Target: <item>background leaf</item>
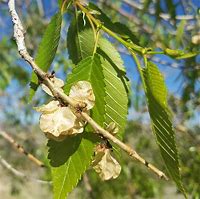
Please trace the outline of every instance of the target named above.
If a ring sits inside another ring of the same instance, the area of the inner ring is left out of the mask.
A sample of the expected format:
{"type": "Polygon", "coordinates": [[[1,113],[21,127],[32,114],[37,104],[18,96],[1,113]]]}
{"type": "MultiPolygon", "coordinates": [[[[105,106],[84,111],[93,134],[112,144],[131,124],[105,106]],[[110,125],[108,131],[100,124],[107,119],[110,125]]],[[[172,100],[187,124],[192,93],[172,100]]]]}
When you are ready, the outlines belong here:
{"type": "MultiPolygon", "coordinates": [[[[61,27],[62,20],[62,16],[60,12],[59,12],[53,16],[46,30],[39,46],[38,52],[37,52],[35,60],[36,64],[42,69],[46,72],[48,70],[52,63],[54,59],[57,49],[59,43],[61,27]]],[[[29,98],[29,101],[31,101],[37,89],[38,85],[38,79],[34,72],[31,78],[29,98]]]]}
{"type": "Polygon", "coordinates": [[[182,44],[183,38],[185,31],[186,20],[181,20],[179,24],[178,25],[177,31],[176,34],[176,44],[175,42],[176,48],[180,48],[181,44],[182,44]]]}
{"type": "Polygon", "coordinates": [[[148,62],[147,68],[144,69],[143,72],[145,83],[146,95],[148,103],[149,112],[151,119],[153,131],[156,137],[156,139],[166,166],[169,173],[172,178],[176,183],[180,191],[185,195],[185,191],[182,184],[181,177],[179,169],[179,165],[178,154],[175,141],[175,133],[172,124],[170,112],[167,103],[167,89],[166,89],[163,77],[156,65],[150,62],[148,62]]]}

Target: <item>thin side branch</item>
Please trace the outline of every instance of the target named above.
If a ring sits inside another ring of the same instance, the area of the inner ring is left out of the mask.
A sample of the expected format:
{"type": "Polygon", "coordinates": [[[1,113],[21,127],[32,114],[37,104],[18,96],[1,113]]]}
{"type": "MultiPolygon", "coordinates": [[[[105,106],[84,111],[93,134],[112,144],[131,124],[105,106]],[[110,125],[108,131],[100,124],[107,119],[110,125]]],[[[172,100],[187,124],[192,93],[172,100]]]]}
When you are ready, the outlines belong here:
{"type": "Polygon", "coordinates": [[[44,162],[42,162],[34,156],[26,151],[23,147],[24,146],[22,146],[15,141],[9,134],[3,131],[0,131],[0,135],[6,140],[14,146],[17,150],[19,152],[25,155],[33,162],[38,166],[43,167],[44,167],[46,166],[42,163],[44,162]]]}
{"type": "Polygon", "coordinates": [[[29,180],[42,184],[47,184],[49,185],[53,183],[50,181],[46,181],[30,177],[14,168],[4,159],[3,159],[1,155],[0,156],[0,164],[8,170],[14,175],[16,176],[24,179],[29,180]]]}
{"type": "MultiPolygon", "coordinates": [[[[48,74],[41,70],[36,64],[33,59],[28,53],[25,46],[24,39],[24,31],[19,18],[15,9],[15,1],[13,0],[9,0],[9,9],[12,19],[14,26],[14,36],[16,40],[18,48],[19,53],[23,59],[27,61],[31,66],[33,70],[36,74],[43,82],[52,92],[55,98],[58,98],[63,101],[63,103],[67,105],[69,104],[74,107],[76,108],[77,106],[76,102],[75,102],[68,96],[62,92],[61,92],[57,89],[55,89],[53,84],[49,78],[48,79],[48,74]]],[[[128,153],[131,157],[137,160],[146,166],[153,172],[159,176],[161,178],[168,179],[164,173],[151,164],[149,163],[144,159],[134,150],[130,147],[112,135],[107,131],[100,126],[87,114],[83,112],[81,112],[81,114],[82,118],[90,124],[95,131],[96,133],[100,134],[112,142],[116,144],[123,150],[128,153]]]]}

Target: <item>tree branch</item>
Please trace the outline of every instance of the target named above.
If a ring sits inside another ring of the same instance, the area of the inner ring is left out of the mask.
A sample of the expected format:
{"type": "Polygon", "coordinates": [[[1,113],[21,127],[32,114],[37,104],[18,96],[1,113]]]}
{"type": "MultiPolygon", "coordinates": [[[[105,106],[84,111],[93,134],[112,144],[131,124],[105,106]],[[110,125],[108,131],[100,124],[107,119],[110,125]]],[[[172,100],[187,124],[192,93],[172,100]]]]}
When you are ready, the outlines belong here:
{"type": "Polygon", "coordinates": [[[30,177],[31,176],[28,176],[25,174],[19,171],[14,168],[4,159],[3,159],[1,155],[0,156],[0,164],[10,171],[12,174],[18,177],[33,181],[34,181],[41,184],[47,184],[49,185],[53,183],[50,181],[46,181],[30,177]]]}
{"type": "Polygon", "coordinates": [[[0,131],[0,135],[6,140],[12,144],[19,152],[25,155],[33,162],[37,165],[41,167],[45,167],[45,166],[41,161],[31,154],[26,151],[23,147],[24,146],[22,146],[15,141],[9,134],[3,131],[0,131]]]}
{"type": "MultiPolygon", "coordinates": [[[[41,70],[36,64],[33,59],[28,53],[25,46],[24,37],[24,31],[20,20],[15,9],[15,1],[13,0],[9,0],[8,4],[14,27],[14,37],[15,37],[18,48],[19,53],[23,59],[29,63],[36,74],[42,81],[52,92],[55,98],[59,98],[66,105],[70,104],[72,106],[76,108],[77,104],[68,96],[62,92],[61,92],[57,89],[55,89],[53,84],[49,78],[48,74],[41,70]]],[[[90,124],[95,131],[96,133],[100,134],[109,140],[116,144],[123,150],[129,154],[132,158],[137,160],[146,166],[161,178],[168,179],[166,175],[161,171],[141,157],[137,152],[127,145],[115,137],[96,123],[89,115],[84,112],[81,112],[81,117],[90,124]]]]}

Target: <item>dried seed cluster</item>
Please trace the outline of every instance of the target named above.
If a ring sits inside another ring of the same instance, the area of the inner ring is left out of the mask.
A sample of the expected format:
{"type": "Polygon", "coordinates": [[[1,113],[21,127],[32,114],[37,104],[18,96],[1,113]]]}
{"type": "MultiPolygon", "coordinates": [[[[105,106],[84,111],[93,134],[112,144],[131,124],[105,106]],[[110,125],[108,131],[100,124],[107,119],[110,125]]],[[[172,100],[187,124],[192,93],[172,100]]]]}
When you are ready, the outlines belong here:
{"type": "MultiPolygon", "coordinates": [[[[61,141],[66,138],[66,136],[78,134],[83,132],[83,128],[85,124],[85,122],[83,121],[75,115],[75,111],[73,107],[67,106],[62,106],[58,100],[53,100],[46,104],[39,107],[35,107],[35,110],[42,113],[40,117],[40,126],[41,130],[45,133],[48,138],[53,139],[57,141],[61,141]]],[[[85,104],[86,105],[84,111],[89,111],[94,106],[95,98],[92,88],[91,84],[89,82],[85,81],[80,81],[71,87],[69,94],[69,98],[70,97],[79,103],[85,104]]],[[[63,92],[62,86],[63,87],[64,86],[64,82],[60,79],[54,77],[50,79],[53,83],[55,88],[56,88],[63,92]]],[[[42,88],[45,92],[51,96],[53,96],[52,92],[50,90],[46,85],[42,84],[42,88]]]]}
{"type": "Polygon", "coordinates": [[[112,152],[110,149],[110,148],[105,147],[101,145],[99,145],[96,147],[95,156],[93,162],[93,167],[94,169],[99,175],[102,180],[107,180],[114,179],[118,177],[121,171],[121,167],[120,165],[115,158],[113,158],[111,154],[112,152]]]}
{"type": "MultiPolygon", "coordinates": [[[[64,106],[57,100],[52,100],[47,104],[33,108],[37,111],[41,113],[39,124],[41,129],[49,139],[53,139],[57,141],[61,141],[65,139],[68,135],[75,135],[83,132],[86,122],[81,120],[80,118],[76,116],[74,107],[68,106],[64,106]]],[[[102,180],[107,180],[114,179],[118,177],[121,171],[121,167],[117,161],[112,157],[110,148],[103,144],[98,144],[95,151],[95,156],[92,165],[94,169],[99,175],[102,180]]],[[[90,83],[86,81],[79,81],[71,87],[69,95],[72,99],[82,106],[84,103],[85,107],[81,110],[89,113],[89,110],[93,108],[95,103],[95,97],[90,83]]],[[[53,83],[55,88],[63,92],[64,92],[62,88],[64,86],[64,82],[60,79],[54,77],[50,79],[53,83]]],[[[106,130],[110,132],[110,133],[114,135],[118,132],[118,128],[115,123],[112,122],[107,126],[106,130]]],[[[51,91],[46,85],[42,84],[42,88],[48,95],[53,96],[51,91]]]]}

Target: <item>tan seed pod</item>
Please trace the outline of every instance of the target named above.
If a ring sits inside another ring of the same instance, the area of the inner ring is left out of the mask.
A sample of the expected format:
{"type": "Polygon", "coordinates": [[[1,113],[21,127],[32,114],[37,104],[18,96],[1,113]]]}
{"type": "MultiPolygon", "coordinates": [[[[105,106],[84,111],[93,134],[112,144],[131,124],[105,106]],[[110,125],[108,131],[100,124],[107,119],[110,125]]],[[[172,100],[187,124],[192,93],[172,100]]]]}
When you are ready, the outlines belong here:
{"type": "Polygon", "coordinates": [[[51,101],[47,104],[43,105],[39,107],[34,107],[34,111],[35,110],[38,112],[42,112],[40,113],[46,114],[51,113],[55,111],[59,108],[59,102],[55,100],[54,100],[52,101],[51,101]]]}
{"type": "Polygon", "coordinates": [[[116,135],[118,133],[119,129],[117,125],[115,124],[117,123],[111,122],[106,128],[106,130],[112,134],[112,135],[116,135]]]}
{"type": "MultiPolygon", "coordinates": [[[[54,88],[55,88],[61,91],[62,93],[63,91],[62,87],[64,86],[64,81],[58,78],[54,77],[52,78],[51,79],[52,83],[54,84],[54,88]]],[[[45,84],[41,84],[41,86],[44,92],[45,91],[48,95],[53,96],[52,92],[51,91],[45,84]]]]}
{"type": "MultiPolygon", "coordinates": [[[[37,111],[42,113],[40,117],[40,127],[41,129],[45,134],[48,138],[53,139],[57,141],[61,141],[67,137],[68,136],[75,135],[83,132],[86,122],[83,121],[74,114],[74,108],[70,106],[66,107],[62,107],[59,102],[60,101],[53,100],[47,104],[39,107],[37,107],[33,108],[37,111]]],[[[93,92],[92,88],[90,83],[86,81],[79,81],[73,86],[72,87],[70,91],[70,97],[79,102],[83,104],[86,104],[86,112],[89,112],[89,108],[90,110],[94,105],[95,98],[93,92]]],[[[64,86],[64,82],[61,80],[55,77],[51,79],[54,84],[55,88],[60,89],[64,86]]],[[[50,90],[44,85],[42,85],[44,91],[50,95],[52,96],[52,94],[50,90]]]]}
{"type": "Polygon", "coordinates": [[[75,123],[76,117],[72,112],[70,108],[68,107],[59,107],[57,110],[51,113],[47,114],[42,114],[40,118],[40,127],[43,132],[52,134],[53,136],[58,137],[62,132],[66,132],[73,128],[75,123]]]}
{"type": "Polygon", "coordinates": [[[69,97],[70,97],[77,101],[78,102],[85,103],[86,105],[86,109],[89,110],[94,107],[95,97],[90,82],[86,81],[78,81],[77,83],[72,86],[69,93],[69,97]]]}
{"type": "Polygon", "coordinates": [[[117,160],[112,157],[110,149],[106,149],[103,151],[97,152],[95,158],[93,162],[93,167],[94,169],[99,175],[102,180],[107,180],[114,179],[118,177],[121,171],[121,167],[117,161],[117,160]]]}

